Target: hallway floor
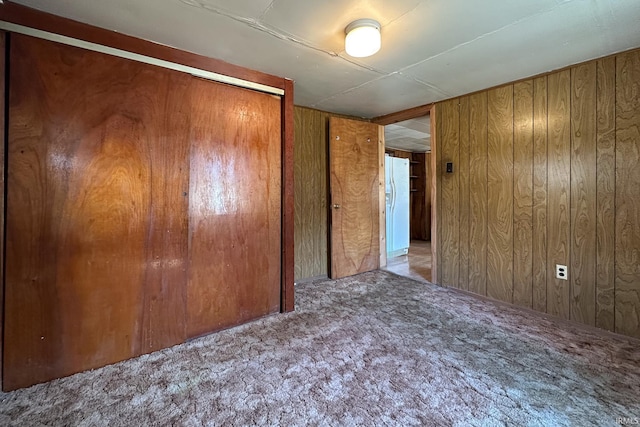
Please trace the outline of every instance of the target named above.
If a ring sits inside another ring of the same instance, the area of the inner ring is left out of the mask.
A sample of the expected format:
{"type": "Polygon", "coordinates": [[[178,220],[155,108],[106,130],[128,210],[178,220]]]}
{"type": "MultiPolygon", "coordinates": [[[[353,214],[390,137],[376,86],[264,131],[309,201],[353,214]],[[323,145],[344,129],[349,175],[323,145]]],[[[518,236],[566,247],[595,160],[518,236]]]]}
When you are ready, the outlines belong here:
{"type": "Polygon", "coordinates": [[[425,282],[431,282],[432,257],[431,246],[431,241],[411,240],[408,255],[404,255],[388,259],[387,266],[383,270],[389,271],[402,276],[425,282]]]}

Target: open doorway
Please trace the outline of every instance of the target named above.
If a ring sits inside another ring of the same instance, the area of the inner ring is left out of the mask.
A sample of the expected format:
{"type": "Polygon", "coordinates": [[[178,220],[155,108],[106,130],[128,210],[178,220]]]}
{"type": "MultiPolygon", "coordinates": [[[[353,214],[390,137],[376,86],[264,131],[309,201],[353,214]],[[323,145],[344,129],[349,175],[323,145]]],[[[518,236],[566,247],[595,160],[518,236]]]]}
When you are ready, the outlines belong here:
{"type": "Polygon", "coordinates": [[[431,211],[432,166],[431,151],[431,116],[427,114],[385,125],[385,169],[387,270],[405,276],[424,281],[432,282],[431,211]]]}

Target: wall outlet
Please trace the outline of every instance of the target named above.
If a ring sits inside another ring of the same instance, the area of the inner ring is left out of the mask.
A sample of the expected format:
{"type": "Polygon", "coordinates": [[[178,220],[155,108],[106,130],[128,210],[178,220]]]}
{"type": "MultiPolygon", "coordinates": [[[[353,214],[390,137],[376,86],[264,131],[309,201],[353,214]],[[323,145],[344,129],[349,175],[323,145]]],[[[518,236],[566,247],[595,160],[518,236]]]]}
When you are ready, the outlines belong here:
{"type": "Polygon", "coordinates": [[[568,269],[566,265],[562,265],[556,264],[556,278],[559,279],[564,280],[568,280],[568,269]]]}

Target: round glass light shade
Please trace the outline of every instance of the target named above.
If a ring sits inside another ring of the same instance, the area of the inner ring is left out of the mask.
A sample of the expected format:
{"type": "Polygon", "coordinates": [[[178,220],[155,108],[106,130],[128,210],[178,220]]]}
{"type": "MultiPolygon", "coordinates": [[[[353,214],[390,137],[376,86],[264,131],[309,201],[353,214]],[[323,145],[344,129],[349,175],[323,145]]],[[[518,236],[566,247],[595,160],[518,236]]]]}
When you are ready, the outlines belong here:
{"type": "Polygon", "coordinates": [[[353,57],[365,57],[370,56],[379,51],[381,44],[380,24],[376,21],[371,19],[362,19],[353,22],[346,27],[345,50],[347,54],[353,57]]]}

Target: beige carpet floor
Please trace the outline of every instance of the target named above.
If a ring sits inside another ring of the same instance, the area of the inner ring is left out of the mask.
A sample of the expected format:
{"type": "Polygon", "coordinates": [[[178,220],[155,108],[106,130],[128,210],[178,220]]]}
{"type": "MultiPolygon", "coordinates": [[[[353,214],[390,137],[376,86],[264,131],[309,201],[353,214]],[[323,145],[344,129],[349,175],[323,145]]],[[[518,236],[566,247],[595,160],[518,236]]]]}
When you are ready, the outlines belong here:
{"type": "Polygon", "coordinates": [[[276,315],[145,356],[10,393],[0,393],[0,425],[33,426],[174,426],[282,425],[377,426],[381,425],[538,426],[617,426],[622,422],[640,418],[640,346],[637,340],[602,333],[501,304],[488,302],[459,292],[377,271],[335,281],[318,281],[296,286],[297,310],[290,314],[276,315]]]}

